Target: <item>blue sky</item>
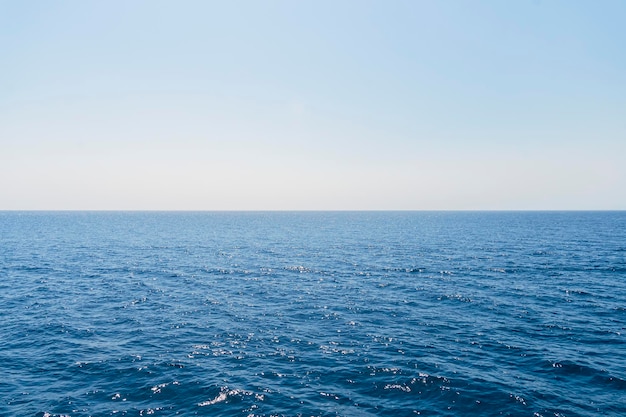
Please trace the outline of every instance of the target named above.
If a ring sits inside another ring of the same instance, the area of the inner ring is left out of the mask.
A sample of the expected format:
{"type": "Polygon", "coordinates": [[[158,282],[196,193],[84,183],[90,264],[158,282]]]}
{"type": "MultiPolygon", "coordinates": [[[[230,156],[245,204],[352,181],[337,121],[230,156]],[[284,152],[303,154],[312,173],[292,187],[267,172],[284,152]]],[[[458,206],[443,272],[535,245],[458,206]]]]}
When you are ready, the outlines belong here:
{"type": "Polygon", "coordinates": [[[0,209],[240,210],[395,209],[626,209],[626,2],[620,1],[210,1],[0,1],[0,209]]]}

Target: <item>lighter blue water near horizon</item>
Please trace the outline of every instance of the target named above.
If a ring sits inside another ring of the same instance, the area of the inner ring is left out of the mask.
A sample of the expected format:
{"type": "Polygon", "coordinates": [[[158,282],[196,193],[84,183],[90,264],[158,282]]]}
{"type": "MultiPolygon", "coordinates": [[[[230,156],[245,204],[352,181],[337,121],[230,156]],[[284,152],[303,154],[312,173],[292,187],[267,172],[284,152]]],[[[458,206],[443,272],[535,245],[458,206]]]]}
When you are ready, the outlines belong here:
{"type": "Polygon", "coordinates": [[[141,416],[145,415],[276,416],[569,416],[626,416],[626,212],[0,212],[0,416],[141,416]]]}

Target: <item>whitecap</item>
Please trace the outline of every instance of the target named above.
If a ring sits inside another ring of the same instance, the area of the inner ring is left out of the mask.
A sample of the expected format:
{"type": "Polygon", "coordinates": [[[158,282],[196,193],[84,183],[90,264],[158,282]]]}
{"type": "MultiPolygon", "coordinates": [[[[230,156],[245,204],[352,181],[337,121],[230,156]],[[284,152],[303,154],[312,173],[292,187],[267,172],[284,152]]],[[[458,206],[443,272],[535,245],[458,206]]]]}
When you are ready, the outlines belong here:
{"type": "Polygon", "coordinates": [[[202,407],[210,405],[213,405],[226,400],[228,396],[228,392],[222,391],[214,399],[198,403],[198,406],[202,407]]]}

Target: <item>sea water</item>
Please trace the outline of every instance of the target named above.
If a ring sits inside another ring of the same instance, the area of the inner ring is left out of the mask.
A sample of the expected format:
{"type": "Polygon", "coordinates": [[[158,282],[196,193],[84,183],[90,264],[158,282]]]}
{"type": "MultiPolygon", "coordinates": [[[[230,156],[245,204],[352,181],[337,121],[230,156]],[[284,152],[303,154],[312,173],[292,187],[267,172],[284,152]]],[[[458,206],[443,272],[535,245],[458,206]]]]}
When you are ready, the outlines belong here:
{"type": "Polygon", "coordinates": [[[177,415],[244,416],[626,416],[626,212],[0,212],[0,416],[166,416],[177,415]]]}

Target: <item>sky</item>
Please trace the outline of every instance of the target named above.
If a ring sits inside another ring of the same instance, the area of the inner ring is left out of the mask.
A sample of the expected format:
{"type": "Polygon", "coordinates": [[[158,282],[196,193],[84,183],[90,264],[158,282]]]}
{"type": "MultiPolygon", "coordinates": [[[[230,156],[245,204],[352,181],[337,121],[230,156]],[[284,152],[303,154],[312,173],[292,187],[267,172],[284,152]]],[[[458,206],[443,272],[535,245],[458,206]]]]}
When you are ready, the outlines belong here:
{"type": "Polygon", "coordinates": [[[626,210],[626,2],[621,0],[409,1],[331,0],[267,1],[115,0],[100,1],[0,0],[0,210],[626,210]]]}

